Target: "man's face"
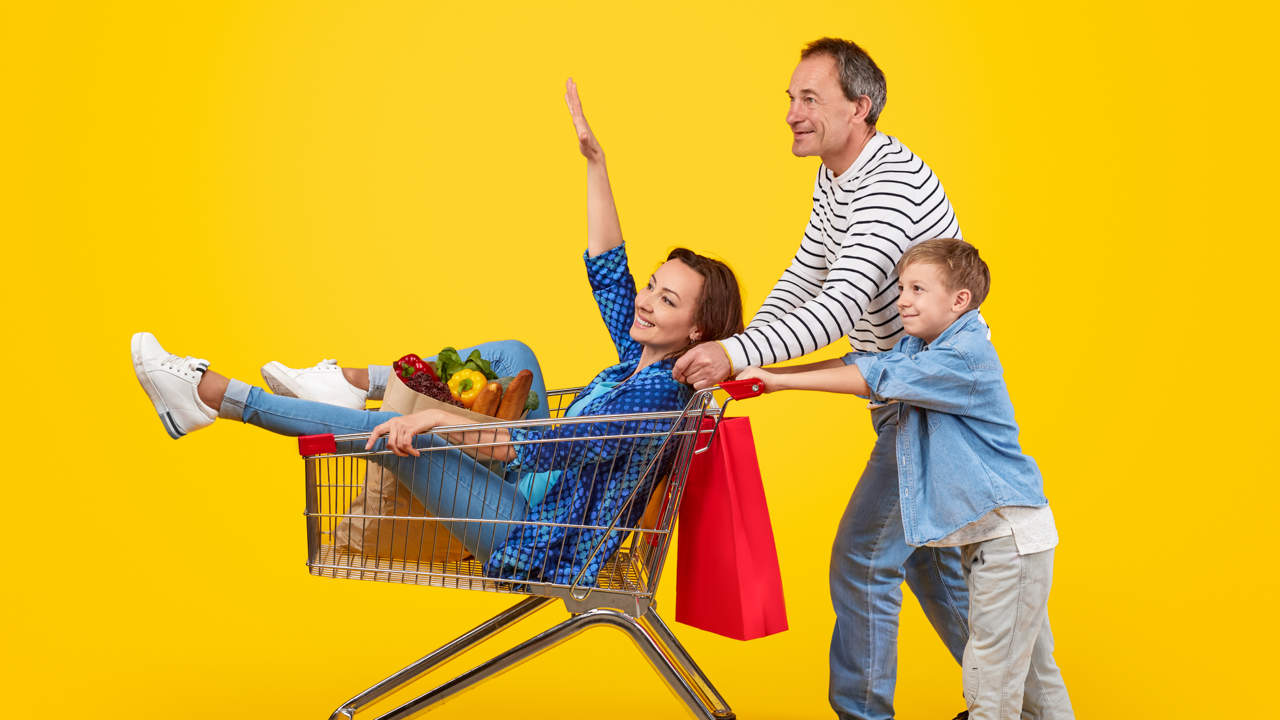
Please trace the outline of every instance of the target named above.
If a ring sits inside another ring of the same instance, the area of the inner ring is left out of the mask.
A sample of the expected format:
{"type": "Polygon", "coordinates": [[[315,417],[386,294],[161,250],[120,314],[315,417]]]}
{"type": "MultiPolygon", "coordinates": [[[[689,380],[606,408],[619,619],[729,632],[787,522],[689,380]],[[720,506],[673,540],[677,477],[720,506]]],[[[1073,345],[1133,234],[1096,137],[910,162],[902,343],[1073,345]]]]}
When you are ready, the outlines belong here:
{"type": "Polygon", "coordinates": [[[812,156],[829,157],[838,155],[841,150],[849,146],[855,123],[856,105],[845,97],[839,83],[835,60],[830,55],[819,54],[801,60],[793,73],[787,93],[790,98],[790,105],[786,120],[793,133],[792,154],[801,157],[812,156]]]}

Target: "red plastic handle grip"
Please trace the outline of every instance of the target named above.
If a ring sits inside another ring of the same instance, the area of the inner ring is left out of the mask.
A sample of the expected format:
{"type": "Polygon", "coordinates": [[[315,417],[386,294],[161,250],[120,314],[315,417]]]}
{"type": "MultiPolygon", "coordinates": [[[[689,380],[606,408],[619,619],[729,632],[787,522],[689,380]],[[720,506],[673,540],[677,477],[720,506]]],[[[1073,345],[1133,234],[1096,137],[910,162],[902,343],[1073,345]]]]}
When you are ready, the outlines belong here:
{"type": "Polygon", "coordinates": [[[747,380],[736,380],[723,382],[719,384],[719,388],[729,394],[731,398],[739,400],[754,397],[763,394],[765,390],[763,382],[757,379],[749,379],[747,380]]]}
{"type": "Polygon", "coordinates": [[[310,435],[298,437],[299,454],[306,457],[322,454],[332,454],[336,452],[336,443],[334,434],[322,434],[320,435],[310,435]]]}

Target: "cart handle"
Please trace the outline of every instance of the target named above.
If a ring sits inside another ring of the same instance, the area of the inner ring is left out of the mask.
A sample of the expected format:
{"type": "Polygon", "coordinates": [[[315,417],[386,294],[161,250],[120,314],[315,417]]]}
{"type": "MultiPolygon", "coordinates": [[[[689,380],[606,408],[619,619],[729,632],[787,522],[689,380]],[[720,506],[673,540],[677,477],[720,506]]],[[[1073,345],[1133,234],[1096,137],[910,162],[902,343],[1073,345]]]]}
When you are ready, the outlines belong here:
{"type": "Polygon", "coordinates": [[[729,394],[732,399],[746,399],[758,396],[764,393],[765,389],[764,384],[759,380],[748,379],[744,380],[736,380],[726,381],[719,384],[719,388],[729,394]]]}
{"type": "Polygon", "coordinates": [[[711,436],[703,447],[694,449],[693,454],[699,455],[709,450],[718,433],[719,425],[724,416],[724,412],[730,402],[736,399],[746,399],[758,396],[765,392],[765,387],[762,381],[755,379],[725,381],[719,384],[718,388],[726,392],[730,396],[721,407],[720,412],[716,417],[711,436]]]}

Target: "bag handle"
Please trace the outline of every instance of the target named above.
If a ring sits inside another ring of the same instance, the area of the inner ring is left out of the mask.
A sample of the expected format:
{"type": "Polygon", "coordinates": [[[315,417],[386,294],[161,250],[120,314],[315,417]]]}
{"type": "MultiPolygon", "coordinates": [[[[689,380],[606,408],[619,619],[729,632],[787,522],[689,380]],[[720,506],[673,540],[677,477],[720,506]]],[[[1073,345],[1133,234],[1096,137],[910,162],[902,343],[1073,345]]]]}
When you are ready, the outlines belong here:
{"type": "Polygon", "coordinates": [[[753,379],[724,381],[717,387],[725,392],[730,396],[721,407],[715,421],[711,435],[706,445],[699,449],[694,449],[694,454],[701,454],[709,450],[718,433],[719,425],[724,417],[724,413],[729,403],[736,399],[746,399],[758,396],[764,393],[765,389],[762,381],[753,379]]]}

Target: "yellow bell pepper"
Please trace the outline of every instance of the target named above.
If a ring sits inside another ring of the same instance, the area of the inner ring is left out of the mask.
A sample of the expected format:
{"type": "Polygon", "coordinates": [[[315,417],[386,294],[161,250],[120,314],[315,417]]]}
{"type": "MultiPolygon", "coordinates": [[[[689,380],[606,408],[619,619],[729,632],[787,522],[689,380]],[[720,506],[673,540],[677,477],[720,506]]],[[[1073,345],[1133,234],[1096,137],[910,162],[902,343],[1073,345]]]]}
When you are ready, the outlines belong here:
{"type": "Polygon", "coordinates": [[[464,368],[454,373],[447,383],[452,397],[463,404],[468,409],[472,407],[477,396],[487,383],[487,377],[482,373],[472,369],[464,368]]]}

